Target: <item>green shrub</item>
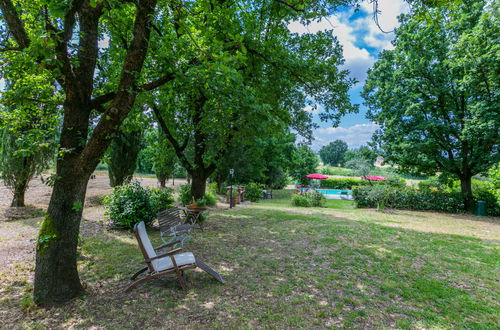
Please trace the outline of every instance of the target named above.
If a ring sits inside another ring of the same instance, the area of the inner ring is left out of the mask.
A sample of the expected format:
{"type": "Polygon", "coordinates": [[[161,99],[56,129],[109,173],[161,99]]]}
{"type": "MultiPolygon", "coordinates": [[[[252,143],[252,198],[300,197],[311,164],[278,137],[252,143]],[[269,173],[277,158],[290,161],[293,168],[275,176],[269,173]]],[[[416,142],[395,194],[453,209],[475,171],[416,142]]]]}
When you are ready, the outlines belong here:
{"type": "Polygon", "coordinates": [[[320,172],[318,173],[321,173],[325,175],[331,175],[348,176],[352,176],[354,171],[352,169],[339,167],[325,166],[324,166],[319,169],[320,172]]]}
{"type": "Polygon", "coordinates": [[[443,184],[437,177],[432,177],[428,179],[420,181],[418,184],[418,189],[421,191],[427,192],[434,191],[442,191],[446,188],[443,184]]]}
{"type": "Polygon", "coordinates": [[[296,194],[292,196],[292,204],[293,206],[306,207],[310,207],[311,205],[311,200],[304,195],[296,194]]]}
{"type": "Polygon", "coordinates": [[[313,192],[309,192],[304,195],[296,194],[292,196],[292,205],[302,207],[321,207],[323,206],[325,201],[325,197],[321,193],[313,192]]]}
{"type": "Polygon", "coordinates": [[[205,206],[215,206],[217,202],[217,195],[213,192],[209,190],[209,191],[206,192],[204,196],[196,201],[197,204],[202,207],[205,206]]]}
{"type": "Polygon", "coordinates": [[[486,186],[473,188],[473,195],[475,201],[486,201],[486,207],[487,215],[494,216],[500,216],[500,204],[498,200],[496,195],[493,193],[488,185],[484,185],[486,186]]]}
{"type": "Polygon", "coordinates": [[[331,179],[320,180],[320,184],[321,188],[336,189],[350,189],[355,186],[359,186],[367,184],[366,180],[359,179],[341,178],[329,178],[331,179]]]}
{"type": "Polygon", "coordinates": [[[107,196],[104,200],[107,210],[105,214],[111,223],[118,228],[132,229],[135,224],[142,221],[144,221],[147,226],[152,223],[156,216],[156,211],[150,197],[150,192],[142,187],[140,185],[138,181],[133,181],[128,184],[123,186],[118,186],[114,188],[111,194],[107,196]]]}
{"type": "Polygon", "coordinates": [[[393,176],[390,176],[386,182],[386,185],[388,185],[392,187],[399,187],[401,188],[406,186],[406,180],[402,178],[393,176]]]}
{"type": "Polygon", "coordinates": [[[262,191],[264,189],[264,185],[263,185],[259,183],[250,183],[245,186],[245,198],[251,201],[252,202],[256,202],[262,199],[263,194],[262,191]]]}
{"type": "Polygon", "coordinates": [[[207,191],[210,192],[214,192],[212,193],[217,194],[218,188],[217,182],[212,182],[207,185],[207,191]]]}
{"type": "Polygon", "coordinates": [[[306,193],[306,196],[310,201],[311,206],[316,207],[321,207],[323,206],[325,202],[325,198],[323,194],[316,192],[310,192],[306,193]]]}
{"type": "Polygon", "coordinates": [[[182,204],[183,205],[187,205],[191,204],[192,199],[191,190],[191,185],[189,184],[184,184],[180,186],[179,195],[178,201],[179,200],[182,204]]]}
{"type": "Polygon", "coordinates": [[[152,206],[154,211],[157,212],[164,210],[173,206],[174,201],[173,194],[173,190],[170,188],[158,189],[160,188],[154,188],[149,190],[150,192],[150,197],[152,206]]]}
{"type": "Polygon", "coordinates": [[[420,191],[414,188],[408,187],[401,188],[386,186],[367,186],[354,188],[352,193],[357,207],[362,208],[368,208],[383,207],[397,209],[424,210],[430,210],[454,213],[460,212],[464,212],[463,200],[460,193],[454,192],[430,191],[420,191]]]}

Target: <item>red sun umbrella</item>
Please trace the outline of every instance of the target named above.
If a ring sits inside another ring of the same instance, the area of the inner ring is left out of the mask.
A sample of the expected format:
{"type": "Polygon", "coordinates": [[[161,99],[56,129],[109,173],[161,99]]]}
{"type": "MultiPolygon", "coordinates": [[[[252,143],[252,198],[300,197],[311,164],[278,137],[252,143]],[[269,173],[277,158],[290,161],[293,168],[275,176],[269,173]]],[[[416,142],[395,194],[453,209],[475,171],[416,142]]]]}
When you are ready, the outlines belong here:
{"type": "Polygon", "coordinates": [[[372,181],[387,181],[387,178],[385,177],[380,176],[366,175],[368,176],[363,176],[362,179],[364,179],[372,181]]]}
{"type": "Polygon", "coordinates": [[[328,179],[328,176],[316,173],[311,174],[307,175],[304,177],[311,179],[317,179],[321,180],[324,179],[328,179]]]}

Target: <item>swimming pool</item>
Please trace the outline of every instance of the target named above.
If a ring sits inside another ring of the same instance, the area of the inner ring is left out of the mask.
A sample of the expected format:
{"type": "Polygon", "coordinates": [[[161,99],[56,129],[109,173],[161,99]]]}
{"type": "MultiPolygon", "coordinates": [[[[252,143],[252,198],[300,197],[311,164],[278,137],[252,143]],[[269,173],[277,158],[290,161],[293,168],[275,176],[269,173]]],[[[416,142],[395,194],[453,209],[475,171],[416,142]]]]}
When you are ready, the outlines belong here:
{"type": "Polygon", "coordinates": [[[349,200],[353,200],[352,194],[351,190],[347,190],[329,189],[317,189],[317,192],[321,193],[327,199],[349,200]]]}
{"type": "Polygon", "coordinates": [[[325,195],[341,195],[342,192],[344,192],[344,194],[350,195],[352,194],[350,190],[345,190],[327,189],[317,189],[317,192],[321,193],[325,195]]]}

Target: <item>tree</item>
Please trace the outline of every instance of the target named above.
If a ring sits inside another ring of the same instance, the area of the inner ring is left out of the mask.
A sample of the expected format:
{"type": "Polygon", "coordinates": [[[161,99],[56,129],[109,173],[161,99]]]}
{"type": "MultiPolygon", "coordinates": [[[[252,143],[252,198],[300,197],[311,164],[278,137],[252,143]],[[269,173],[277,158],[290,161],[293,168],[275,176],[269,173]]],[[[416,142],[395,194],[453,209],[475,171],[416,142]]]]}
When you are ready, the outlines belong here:
{"type": "Polygon", "coordinates": [[[369,72],[363,94],[369,109],[368,117],[382,127],[374,137],[382,151],[386,162],[397,164],[400,171],[433,176],[437,172],[460,179],[465,208],[471,209],[473,201],[471,183],[472,176],[485,171],[499,160],[500,98],[499,88],[500,82],[500,64],[498,60],[500,29],[493,10],[485,5],[485,1],[471,0],[458,5],[429,9],[425,15],[403,15],[401,19],[402,26],[396,31],[395,49],[383,52],[374,66],[369,72]]]}
{"type": "Polygon", "coordinates": [[[37,247],[34,290],[34,299],[36,303],[43,305],[66,301],[82,293],[83,289],[77,271],[76,248],[87,183],[91,174],[96,167],[121,123],[131,110],[138,92],[142,90],[152,90],[168,80],[169,76],[153,77],[148,83],[141,72],[147,57],[152,24],[156,19],[156,0],[139,0],[135,2],[107,1],[93,1],[87,0],[66,2],[44,1],[39,2],[0,0],[1,20],[8,28],[0,30],[3,52],[8,52],[14,56],[30,56],[32,61],[50,72],[64,93],[63,118],[54,185],[46,217],[41,226],[37,247]],[[105,34],[109,39],[109,48],[99,50],[98,40],[105,34]],[[100,59],[113,61],[113,66],[101,66],[99,72],[95,71],[97,63],[100,59]],[[89,137],[89,125],[97,122],[89,137]],[[117,73],[108,75],[107,68],[117,73]]]}
{"type": "MultiPolygon", "coordinates": [[[[282,23],[298,18],[296,10],[275,10],[276,3],[264,1],[246,9],[243,16],[238,8],[215,3],[211,4],[212,11],[196,17],[181,15],[175,18],[177,24],[185,28],[176,32],[177,49],[182,50],[184,60],[180,65],[180,70],[183,74],[160,88],[159,93],[153,93],[148,105],[154,110],[158,123],[173,147],[180,162],[192,178],[191,192],[196,200],[204,195],[207,179],[216,169],[220,159],[227,158],[233,145],[252,140],[260,136],[264,131],[281,132],[283,126],[294,128],[300,134],[310,138],[312,126],[310,114],[302,110],[311,99],[322,103],[326,110],[322,115],[322,119],[337,122],[341,115],[355,109],[350,103],[347,91],[354,81],[348,78],[348,72],[338,69],[343,62],[341,48],[336,39],[330,32],[300,35],[291,33],[282,23]],[[193,44],[186,44],[185,39],[194,40],[193,44]],[[189,35],[191,30],[197,33],[189,35]]],[[[199,4],[193,4],[193,11],[200,11],[199,4]]]]}
{"type": "Polygon", "coordinates": [[[0,110],[0,177],[6,186],[10,188],[13,194],[12,207],[25,207],[25,193],[32,178],[43,171],[54,157],[54,138],[58,120],[57,106],[59,98],[48,72],[41,70],[31,63],[28,57],[24,56],[14,57],[6,56],[2,59],[10,65],[1,65],[1,75],[6,81],[6,88],[2,94],[0,110]]]}
{"type": "Polygon", "coordinates": [[[154,158],[153,165],[153,169],[159,182],[161,187],[164,188],[166,187],[166,182],[173,174],[175,170],[177,162],[177,158],[174,150],[170,144],[167,140],[162,132],[158,132],[158,139],[155,147],[156,151],[154,158]]]}
{"type": "Polygon", "coordinates": [[[310,148],[307,144],[299,144],[293,153],[293,159],[292,164],[290,170],[290,174],[292,178],[298,181],[303,183],[308,181],[308,179],[304,177],[309,174],[314,173],[319,165],[318,157],[310,148]]]}
{"type": "Polygon", "coordinates": [[[222,159],[218,162],[216,170],[212,176],[220,187],[223,182],[227,182],[230,168],[235,169],[233,182],[241,183],[245,184],[254,182],[263,184],[274,189],[280,189],[287,185],[287,172],[292,160],[293,151],[295,150],[295,135],[291,133],[285,128],[282,132],[262,132],[262,135],[251,140],[244,140],[232,147],[230,152],[226,158],[222,159]]]}
{"type": "Polygon", "coordinates": [[[336,140],[331,142],[327,145],[322,147],[319,152],[320,157],[324,164],[327,164],[333,166],[337,166],[344,163],[344,154],[348,151],[348,147],[347,143],[341,140],[336,140]]]}
{"type": "Polygon", "coordinates": [[[364,177],[370,174],[370,172],[374,167],[373,163],[372,163],[368,160],[364,158],[353,158],[349,160],[348,160],[345,165],[348,168],[353,169],[356,173],[358,175],[362,177],[364,177]]]}
{"type": "Polygon", "coordinates": [[[366,160],[370,165],[373,169],[374,165],[374,164],[377,158],[377,153],[372,149],[367,146],[362,146],[356,149],[352,149],[347,151],[344,156],[344,163],[346,167],[350,168],[352,168],[348,166],[349,161],[353,160],[360,159],[366,160]]]}
{"type": "Polygon", "coordinates": [[[109,177],[111,187],[119,186],[131,180],[137,166],[137,160],[139,152],[143,146],[143,134],[142,130],[134,130],[130,131],[121,131],[116,134],[108,148],[108,156],[107,161],[109,177]]]}

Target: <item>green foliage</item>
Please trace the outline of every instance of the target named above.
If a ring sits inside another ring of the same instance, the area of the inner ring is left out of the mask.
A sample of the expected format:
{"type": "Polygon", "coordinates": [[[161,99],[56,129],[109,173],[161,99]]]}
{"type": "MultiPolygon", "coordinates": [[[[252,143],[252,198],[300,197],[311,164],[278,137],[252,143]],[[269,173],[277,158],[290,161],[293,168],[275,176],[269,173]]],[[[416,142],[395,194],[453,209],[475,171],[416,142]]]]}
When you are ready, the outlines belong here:
{"type": "Polygon", "coordinates": [[[252,202],[256,202],[261,200],[263,196],[263,192],[264,186],[263,184],[255,183],[250,183],[246,185],[245,186],[245,198],[251,201],[252,202]]]}
{"type": "Polygon", "coordinates": [[[347,151],[344,156],[344,164],[354,159],[363,159],[373,165],[375,162],[377,158],[377,153],[372,149],[367,146],[361,146],[360,148],[356,149],[352,149],[347,151]]]}
{"type": "Polygon", "coordinates": [[[426,191],[420,191],[414,188],[408,187],[403,188],[393,187],[386,185],[378,185],[374,186],[365,186],[353,188],[353,197],[358,208],[374,208],[382,205],[386,208],[417,210],[429,210],[453,213],[460,213],[465,212],[464,204],[460,194],[456,192],[426,191]]]}
{"type": "Polygon", "coordinates": [[[180,186],[179,193],[179,200],[182,204],[183,205],[187,205],[191,204],[192,200],[191,187],[192,186],[188,184],[184,184],[180,186]]]}
{"type": "Polygon", "coordinates": [[[157,135],[158,139],[154,144],[155,152],[153,160],[153,169],[156,176],[161,185],[164,186],[169,177],[171,177],[176,169],[177,159],[175,152],[171,145],[167,140],[164,134],[159,131],[157,135]]]}
{"type": "Polygon", "coordinates": [[[489,189],[488,183],[486,183],[479,187],[473,187],[473,195],[475,201],[485,201],[486,203],[487,214],[493,216],[500,216],[500,203],[497,196],[489,189]]]}
{"type": "Polygon", "coordinates": [[[413,174],[434,175],[438,172],[464,182],[464,203],[470,204],[472,198],[468,182],[473,175],[483,173],[500,159],[498,133],[500,129],[500,116],[498,104],[500,104],[499,53],[500,24],[492,6],[485,6],[485,0],[471,0],[451,6],[439,6],[401,16],[401,26],[396,30],[395,49],[382,52],[380,58],[369,72],[363,94],[369,108],[368,117],[382,127],[375,136],[375,140],[382,150],[385,161],[391,164],[397,164],[400,171],[413,174]]]}
{"type": "Polygon", "coordinates": [[[339,167],[325,166],[318,168],[319,173],[326,175],[348,176],[355,176],[354,171],[351,169],[339,167]]]}
{"type": "Polygon", "coordinates": [[[155,208],[160,206],[160,201],[164,198],[157,198],[154,205],[151,197],[151,193],[146,189],[142,187],[138,181],[132,181],[126,185],[114,187],[112,193],[105,198],[104,202],[107,208],[105,214],[110,222],[117,228],[132,229],[135,224],[139,222],[144,221],[146,225],[150,225],[156,217],[157,211],[155,208]]]}
{"type": "Polygon", "coordinates": [[[394,176],[390,176],[385,183],[386,185],[394,187],[405,187],[406,185],[406,181],[402,178],[394,176]]]}
{"type": "Polygon", "coordinates": [[[319,164],[318,156],[305,144],[300,144],[296,149],[293,155],[293,161],[290,170],[290,174],[292,178],[300,182],[304,183],[309,181],[305,176],[312,173],[316,172],[319,164]]]}
{"type": "Polygon", "coordinates": [[[436,177],[430,177],[429,179],[423,180],[418,182],[418,188],[419,190],[424,192],[437,191],[442,191],[446,188],[445,187],[441,181],[436,177]]]}
{"type": "Polygon", "coordinates": [[[325,198],[322,193],[312,192],[307,192],[305,195],[297,194],[292,195],[292,205],[302,207],[323,207],[325,202],[325,198]]]}
{"type": "Polygon", "coordinates": [[[287,172],[291,165],[293,153],[295,136],[285,131],[281,132],[272,131],[271,134],[267,132],[254,139],[246,141],[244,140],[239,143],[232,146],[231,151],[228,156],[220,160],[213,176],[221,185],[224,181],[229,185],[228,180],[229,168],[235,168],[234,181],[245,185],[252,182],[260,183],[275,189],[281,189],[287,185],[288,181],[287,172]]]}
{"type": "Polygon", "coordinates": [[[294,194],[291,199],[292,203],[293,206],[304,207],[310,207],[311,205],[311,201],[305,195],[295,194],[294,194]]]}
{"type": "Polygon", "coordinates": [[[196,203],[201,207],[206,206],[215,206],[217,202],[217,196],[215,192],[210,190],[206,192],[203,197],[197,200],[196,199],[196,203]]]}
{"type": "Polygon", "coordinates": [[[323,207],[325,202],[325,198],[323,194],[316,192],[307,192],[306,195],[306,197],[310,200],[311,206],[316,207],[323,207]]]}
{"type": "Polygon", "coordinates": [[[26,54],[20,54],[16,56],[2,54],[0,58],[0,76],[4,79],[6,87],[1,93],[0,116],[0,177],[8,188],[12,190],[14,197],[11,206],[24,206],[24,194],[28,187],[29,180],[47,168],[54,155],[55,147],[55,136],[59,118],[57,104],[61,99],[53,84],[53,79],[47,71],[41,70],[34,65],[26,54]]]}
{"type": "Polygon", "coordinates": [[[331,142],[327,145],[322,147],[319,152],[319,155],[324,164],[327,164],[333,166],[338,166],[344,164],[344,154],[348,151],[348,147],[346,142],[341,140],[336,140],[331,142]]]}
{"type": "MultiPolygon", "coordinates": [[[[354,187],[367,185],[368,184],[367,180],[360,179],[342,178],[328,178],[330,179],[320,180],[320,187],[322,188],[335,189],[345,189],[350,190],[354,187]]],[[[378,181],[377,183],[373,182],[376,184],[380,184],[378,181]]]]}
{"type": "Polygon", "coordinates": [[[120,131],[113,139],[108,149],[108,154],[107,161],[110,184],[113,187],[129,182],[132,178],[137,165],[137,159],[139,152],[142,148],[143,134],[141,130],[133,130],[129,131],[120,131]]]}
{"type": "Polygon", "coordinates": [[[356,175],[361,176],[368,176],[374,167],[373,163],[372,163],[368,160],[364,158],[353,158],[346,162],[345,165],[347,168],[351,168],[356,175]]]}
{"type": "Polygon", "coordinates": [[[152,207],[155,212],[158,212],[168,208],[172,207],[174,202],[173,191],[171,188],[150,188],[149,190],[152,207]]]}
{"type": "Polygon", "coordinates": [[[500,203],[500,163],[497,163],[496,165],[491,168],[488,172],[488,177],[490,180],[490,184],[489,189],[491,193],[495,196],[496,196],[497,202],[499,205],[500,203]]]}

